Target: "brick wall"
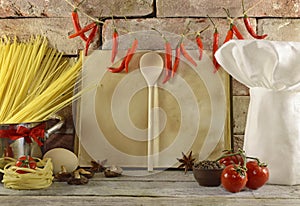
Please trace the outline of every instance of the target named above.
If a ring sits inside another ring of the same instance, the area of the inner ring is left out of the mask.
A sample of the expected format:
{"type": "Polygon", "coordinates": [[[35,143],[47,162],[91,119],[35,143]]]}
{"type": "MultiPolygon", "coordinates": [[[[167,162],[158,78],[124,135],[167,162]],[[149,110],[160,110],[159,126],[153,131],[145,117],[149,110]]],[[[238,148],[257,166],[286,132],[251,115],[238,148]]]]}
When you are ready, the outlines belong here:
{"type": "MultiPolygon", "coordinates": [[[[240,16],[242,13],[241,0],[155,0],[113,0],[109,1],[103,0],[87,0],[81,5],[80,10],[93,17],[110,17],[113,13],[116,25],[121,28],[130,28],[131,31],[136,31],[148,29],[154,27],[160,30],[181,34],[189,21],[191,21],[190,27],[192,31],[196,31],[202,28],[209,23],[207,15],[213,18],[217,25],[222,39],[224,39],[228,28],[226,19],[226,15],[222,8],[228,8],[232,16],[240,16]],[[126,21],[123,17],[127,17],[126,21]]],[[[84,45],[79,38],[70,40],[66,37],[73,31],[70,15],[72,8],[69,4],[62,0],[6,0],[0,2],[0,35],[16,35],[21,39],[26,39],[30,36],[36,34],[42,34],[48,37],[51,45],[64,52],[68,55],[72,55],[76,54],[77,49],[83,49],[84,45]]],[[[300,35],[299,31],[300,25],[300,0],[264,0],[247,13],[259,33],[268,33],[268,40],[296,41],[300,41],[300,35]]],[[[243,137],[245,125],[246,115],[249,99],[248,89],[233,79],[232,81],[233,85],[232,91],[233,97],[233,129],[236,145],[241,146],[243,141],[243,137]]],[[[99,48],[100,44],[111,38],[111,30],[112,22],[109,20],[105,20],[105,24],[101,27],[96,40],[91,47],[95,49],[99,48]]],[[[205,48],[211,49],[212,45],[212,29],[204,33],[203,39],[205,48]]],[[[62,113],[70,118],[65,133],[70,133],[70,127],[72,127],[72,121],[70,108],[68,108],[62,113]]],[[[245,37],[250,38],[245,29],[240,19],[235,22],[245,37]]],[[[245,8],[251,8],[258,0],[245,0],[245,8]]],[[[81,15],[81,23],[84,25],[91,21],[86,17],[81,15]]],[[[81,2],[78,0],[68,0],[72,2],[81,2]]]]}

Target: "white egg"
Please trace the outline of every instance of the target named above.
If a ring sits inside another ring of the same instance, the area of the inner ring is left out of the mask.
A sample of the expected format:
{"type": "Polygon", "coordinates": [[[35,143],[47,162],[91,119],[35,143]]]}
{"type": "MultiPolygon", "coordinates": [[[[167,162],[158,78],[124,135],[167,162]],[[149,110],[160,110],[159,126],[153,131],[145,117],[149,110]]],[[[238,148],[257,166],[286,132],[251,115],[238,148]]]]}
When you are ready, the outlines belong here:
{"type": "Polygon", "coordinates": [[[72,152],[69,150],[62,148],[55,148],[48,151],[44,154],[44,158],[50,158],[52,159],[53,167],[53,173],[55,174],[61,171],[61,166],[63,165],[69,173],[70,172],[74,171],[77,168],[79,163],[78,160],[77,156],[72,152]]]}

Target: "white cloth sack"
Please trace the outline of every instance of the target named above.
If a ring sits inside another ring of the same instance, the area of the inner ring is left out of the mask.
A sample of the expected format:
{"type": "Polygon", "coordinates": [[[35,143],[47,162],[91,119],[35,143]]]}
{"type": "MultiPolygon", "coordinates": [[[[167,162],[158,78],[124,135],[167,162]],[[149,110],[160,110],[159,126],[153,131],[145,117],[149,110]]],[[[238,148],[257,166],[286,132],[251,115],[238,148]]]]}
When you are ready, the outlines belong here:
{"type": "Polygon", "coordinates": [[[216,52],[215,56],[220,65],[234,78],[245,85],[250,88],[250,100],[245,131],[244,144],[244,149],[247,155],[257,157],[262,161],[267,163],[270,171],[270,177],[268,183],[290,185],[300,184],[300,42],[281,42],[262,40],[231,40],[225,44],[216,52]]]}

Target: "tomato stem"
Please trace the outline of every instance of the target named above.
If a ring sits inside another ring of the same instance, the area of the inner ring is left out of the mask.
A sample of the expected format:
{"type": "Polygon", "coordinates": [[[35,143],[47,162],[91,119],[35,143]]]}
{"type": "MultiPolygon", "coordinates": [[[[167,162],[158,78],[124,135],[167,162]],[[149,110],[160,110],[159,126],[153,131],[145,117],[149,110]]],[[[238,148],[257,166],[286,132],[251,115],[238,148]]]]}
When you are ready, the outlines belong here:
{"type": "MultiPolygon", "coordinates": [[[[241,149],[240,148],[237,152],[226,154],[224,154],[220,157],[215,160],[216,161],[218,161],[224,158],[232,156],[240,155],[243,160],[243,164],[242,168],[245,169],[246,169],[246,158],[245,151],[244,151],[241,149]]],[[[227,151],[233,151],[231,150],[224,150],[227,151]]]]}
{"type": "Polygon", "coordinates": [[[265,163],[260,161],[259,158],[254,157],[246,156],[246,159],[251,159],[257,161],[257,164],[261,167],[265,167],[268,165],[265,163]]]}

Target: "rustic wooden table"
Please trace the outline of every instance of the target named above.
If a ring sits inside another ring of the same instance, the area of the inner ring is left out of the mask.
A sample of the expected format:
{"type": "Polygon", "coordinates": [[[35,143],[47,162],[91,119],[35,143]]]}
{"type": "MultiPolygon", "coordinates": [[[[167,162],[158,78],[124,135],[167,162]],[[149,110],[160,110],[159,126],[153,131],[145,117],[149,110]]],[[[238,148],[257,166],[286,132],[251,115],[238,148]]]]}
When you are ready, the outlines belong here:
{"type": "Polygon", "coordinates": [[[115,178],[105,178],[102,173],[97,174],[91,179],[87,185],[76,186],[72,186],[65,183],[54,182],[50,188],[39,190],[17,190],[7,189],[0,185],[0,206],[14,206],[37,205],[46,206],[73,205],[71,206],[79,205],[83,206],[92,205],[207,205],[238,206],[245,205],[277,205],[300,206],[300,185],[296,186],[289,186],[267,185],[255,191],[247,190],[237,193],[231,193],[224,190],[221,186],[217,187],[201,187],[194,179],[192,171],[185,175],[182,171],[169,171],[169,170],[152,175],[144,176],[123,176],[115,178]]]}

